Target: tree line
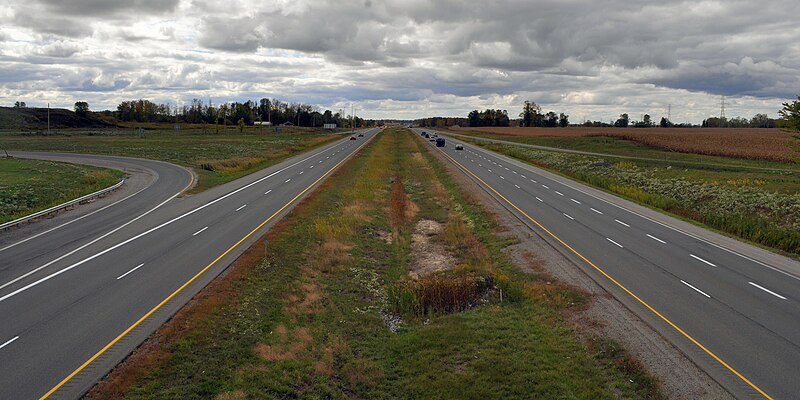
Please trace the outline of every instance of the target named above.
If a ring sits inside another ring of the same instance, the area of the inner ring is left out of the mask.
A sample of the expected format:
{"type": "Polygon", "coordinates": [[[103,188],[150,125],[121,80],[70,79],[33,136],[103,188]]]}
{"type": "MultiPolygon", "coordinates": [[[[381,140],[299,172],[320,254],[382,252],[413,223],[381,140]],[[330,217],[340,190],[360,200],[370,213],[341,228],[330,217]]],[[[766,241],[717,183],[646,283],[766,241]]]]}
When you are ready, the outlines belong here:
{"type": "Polygon", "coordinates": [[[325,124],[336,124],[340,127],[351,126],[354,122],[356,127],[374,125],[375,121],[366,121],[360,117],[346,116],[339,112],[335,113],[327,109],[323,111],[317,106],[300,103],[289,103],[274,99],[263,98],[257,101],[231,102],[214,105],[211,101],[205,102],[199,99],[194,99],[188,104],[181,107],[174,107],[168,104],[157,104],[145,99],[129,101],[124,101],[117,106],[117,110],[113,114],[119,120],[125,122],[182,122],[186,123],[232,125],[237,124],[241,121],[244,125],[252,125],[257,122],[264,123],[269,122],[275,125],[287,123],[303,126],[321,126],[325,124]]]}

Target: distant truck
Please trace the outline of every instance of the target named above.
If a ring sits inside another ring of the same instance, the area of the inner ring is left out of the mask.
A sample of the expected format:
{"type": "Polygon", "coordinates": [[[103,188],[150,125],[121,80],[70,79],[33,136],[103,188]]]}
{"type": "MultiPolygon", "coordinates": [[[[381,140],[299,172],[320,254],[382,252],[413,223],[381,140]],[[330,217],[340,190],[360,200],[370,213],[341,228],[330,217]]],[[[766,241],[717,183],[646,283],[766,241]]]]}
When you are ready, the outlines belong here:
{"type": "Polygon", "coordinates": [[[436,141],[436,146],[439,147],[445,147],[445,139],[443,138],[437,138],[436,141]]]}

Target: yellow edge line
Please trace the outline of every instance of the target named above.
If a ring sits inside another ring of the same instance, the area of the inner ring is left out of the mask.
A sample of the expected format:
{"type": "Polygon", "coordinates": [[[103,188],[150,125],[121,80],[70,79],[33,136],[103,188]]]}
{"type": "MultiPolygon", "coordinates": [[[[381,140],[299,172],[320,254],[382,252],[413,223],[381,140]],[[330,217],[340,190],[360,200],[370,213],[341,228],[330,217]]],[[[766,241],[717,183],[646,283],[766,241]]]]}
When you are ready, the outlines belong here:
{"type": "Polygon", "coordinates": [[[229,253],[285,209],[329,174],[370,142],[371,138],[352,152],[352,153],[332,167],[316,180],[255,228],[201,270],[149,311],[101,349],[75,370],[42,396],[38,400],[42,400],[46,399],[84,369],[105,352],[163,306],[214,265],[222,258],[229,253]]]}
{"type": "Polygon", "coordinates": [[[448,158],[466,172],[479,181],[502,199],[544,231],[551,236],[592,267],[635,299],[681,334],[731,372],[767,399],[773,400],[774,399],[736,370],[699,342],[654,308],[604,271],[549,230],[522,210],[479,177],[470,171],[463,165],[443,151],[439,150],[444,156],[448,158]]]}

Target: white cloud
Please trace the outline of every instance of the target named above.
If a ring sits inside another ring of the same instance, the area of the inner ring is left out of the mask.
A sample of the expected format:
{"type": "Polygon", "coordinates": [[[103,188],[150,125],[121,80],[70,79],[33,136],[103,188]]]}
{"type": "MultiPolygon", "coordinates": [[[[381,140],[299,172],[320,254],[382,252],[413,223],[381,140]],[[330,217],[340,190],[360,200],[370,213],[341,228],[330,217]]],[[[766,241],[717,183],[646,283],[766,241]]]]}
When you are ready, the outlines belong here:
{"type": "Polygon", "coordinates": [[[633,3],[626,1],[492,0],[479,3],[454,0],[371,0],[350,2],[287,0],[267,2],[191,0],[81,0],[77,1],[37,0],[22,2],[0,0],[0,15],[7,21],[0,34],[0,104],[23,99],[29,103],[89,101],[93,109],[114,108],[119,101],[138,97],[176,101],[212,97],[217,101],[250,99],[267,96],[337,108],[350,101],[359,102],[369,116],[464,115],[473,108],[507,108],[515,116],[522,100],[531,99],[549,109],[571,114],[574,121],[585,118],[610,120],[620,113],[662,115],[671,103],[675,121],[696,121],[718,112],[719,95],[730,96],[730,115],[774,114],[781,102],[800,93],[800,29],[795,20],[800,4],[791,0],[772,0],[769,7],[746,0],[714,1],[645,0],[633,3]]]}

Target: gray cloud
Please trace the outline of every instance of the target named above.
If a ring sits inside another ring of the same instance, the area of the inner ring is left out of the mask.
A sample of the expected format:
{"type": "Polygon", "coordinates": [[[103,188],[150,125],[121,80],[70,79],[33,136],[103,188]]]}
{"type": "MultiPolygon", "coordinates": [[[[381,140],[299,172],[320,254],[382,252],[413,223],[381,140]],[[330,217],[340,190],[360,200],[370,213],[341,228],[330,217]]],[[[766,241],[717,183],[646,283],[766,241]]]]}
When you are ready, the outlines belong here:
{"type": "Polygon", "coordinates": [[[515,107],[525,99],[591,116],[605,109],[608,114],[664,109],[667,104],[693,104],[685,118],[696,118],[713,110],[719,94],[737,98],[743,114],[780,107],[780,100],[800,94],[800,30],[793,18],[800,10],[800,3],[790,0],[772,0],[769,6],[746,0],[654,0],[630,1],[490,0],[479,3],[455,0],[398,0],[345,2],[300,0],[263,2],[194,0],[84,0],[78,1],[34,0],[5,6],[10,24],[0,32],[0,63],[7,68],[34,69],[32,73],[0,72],[0,101],[22,95],[69,97],[72,92],[104,101],[141,96],[178,99],[199,96],[240,98],[267,96],[326,105],[360,100],[376,111],[382,106],[393,112],[458,113],[481,106],[515,107]]]}
{"type": "Polygon", "coordinates": [[[180,1],[176,0],[73,0],[69,1],[59,0],[40,0],[40,3],[46,6],[48,12],[64,15],[81,16],[94,16],[105,17],[119,15],[123,13],[128,14],[129,17],[134,18],[143,14],[158,14],[173,11],[180,1]]]}

